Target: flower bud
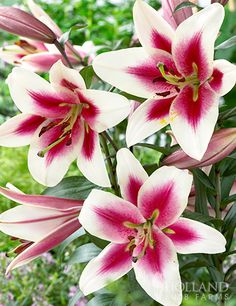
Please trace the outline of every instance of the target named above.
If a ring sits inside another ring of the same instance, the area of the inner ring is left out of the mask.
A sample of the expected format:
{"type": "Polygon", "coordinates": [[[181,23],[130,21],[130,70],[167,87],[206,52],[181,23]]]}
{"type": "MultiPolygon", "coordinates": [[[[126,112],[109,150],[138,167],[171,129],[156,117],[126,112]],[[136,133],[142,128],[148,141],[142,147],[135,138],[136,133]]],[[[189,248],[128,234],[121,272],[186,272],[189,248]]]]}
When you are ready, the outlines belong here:
{"type": "Polygon", "coordinates": [[[223,5],[224,7],[228,2],[230,0],[212,0],[211,3],[219,3],[223,5]]]}
{"type": "Polygon", "coordinates": [[[163,17],[173,28],[177,28],[178,25],[189,17],[193,14],[192,9],[193,8],[188,7],[181,9],[175,12],[175,8],[183,2],[185,2],[182,0],[162,0],[162,13],[163,17]]]}
{"type": "Polygon", "coordinates": [[[182,148],[176,151],[167,157],[163,160],[163,164],[168,166],[173,165],[181,169],[191,168],[202,167],[208,166],[216,163],[229,155],[236,147],[236,128],[228,128],[226,129],[221,129],[214,133],[211,140],[209,144],[206,152],[203,157],[200,161],[194,159],[185,154],[182,148]]]}
{"type": "Polygon", "coordinates": [[[56,36],[52,30],[47,26],[43,23],[30,14],[24,11],[17,8],[11,7],[6,7],[2,6],[0,9],[0,28],[10,33],[21,36],[31,39],[47,43],[52,43],[56,40],[56,36]]]}

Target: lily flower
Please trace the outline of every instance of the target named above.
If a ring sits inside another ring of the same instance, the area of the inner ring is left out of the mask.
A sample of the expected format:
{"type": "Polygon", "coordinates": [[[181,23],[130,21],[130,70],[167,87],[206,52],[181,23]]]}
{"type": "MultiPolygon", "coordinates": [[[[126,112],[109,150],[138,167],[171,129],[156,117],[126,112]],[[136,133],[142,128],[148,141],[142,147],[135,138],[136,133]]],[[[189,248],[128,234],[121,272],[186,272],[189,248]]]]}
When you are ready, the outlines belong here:
{"type": "Polygon", "coordinates": [[[175,306],[180,305],[182,297],[180,276],[177,256],[177,252],[182,254],[197,253],[217,253],[224,252],[226,240],[222,234],[213,228],[196,221],[180,217],[186,207],[192,184],[192,177],[187,170],[180,170],[174,167],[163,167],[157,170],[149,177],[139,162],[128,149],[121,149],[117,155],[117,173],[123,199],[105,191],[93,190],[85,201],[79,217],[80,223],[90,234],[111,242],[98,256],[89,262],[82,273],[80,280],[80,287],[85,296],[105,286],[110,282],[114,281],[127,273],[133,268],[137,280],[141,286],[153,299],[166,306],[175,306]]]}
{"type": "Polygon", "coordinates": [[[200,167],[205,167],[214,164],[218,162],[226,157],[235,150],[236,146],[236,128],[228,128],[224,129],[220,129],[213,134],[212,138],[209,143],[208,147],[203,157],[200,161],[193,159],[187,155],[186,155],[184,151],[180,149],[174,152],[167,157],[163,159],[162,164],[168,166],[172,165],[180,169],[186,169],[200,167]]]}
{"type": "Polygon", "coordinates": [[[188,18],[193,14],[192,8],[191,7],[187,7],[182,9],[175,12],[175,8],[183,2],[185,1],[181,0],[162,0],[162,6],[161,10],[163,18],[175,29],[179,26],[178,25],[188,18]]]}
{"type": "Polygon", "coordinates": [[[78,220],[78,216],[83,204],[83,201],[77,200],[66,199],[43,195],[27,195],[20,192],[16,192],[9,189],[0,187],[0,194],[12,200],[21,204],[0,214],[0,231],[17,239],[22,243],[13,251],[17,255],[8,267],[6,273],[8,273],[13,269],[28,263],[44,253],[47,252],[58,245],[74,232],[80,228],[80,224],[78,220]]]}
{"type": "MultiPolygon", "coordinates": [[[[54,63],[60,60],[64,61],[63,57],[55,47],[39,42],[23,38],[14,43],[14,45],[7,45],[1,48],[0,49],[0,58],[4,61],[12,65],[22,67],[38,73],[44,72],[48,72],[54,63]]],[[[91,41],[87,41],[81,46],[74,46],[74,48],[79,55],[80,59],[76,58],[72,52],[68,48],[67,55],[69,60],[73,65],[77,66],[77,69],[83,68],[82,62],[87,60],[87,63],[90,64],[94,58],[96,53],[97,49],[91,41]]]]}
{"type": "Polygon", "coordinates": [[[20,68],[14,68],[7,80],[12,98],[18,108],[22,113],[6,121],[0,128],[0,145],[10,147],[16,147],[30,144],[28,159],[28,167],[34,179],[40,183],[50,187],[59,183],[67,171],[72,162],[77,158],[77,164],[82,173],[91,181],[100,186],[109,187],[110,184],[99,142],[99,133],[118,124],[129,115],[130,108],[129,101],[124,97],[118,94],[97,90],[87,89],[84,80],[78,71],[68,68],[60,60],[50,68],[49,76],[50,83],[31,71],[20,68]]]}
{"type": "Polygon", "coordinates": [[[182,22],[175,31],[160,15],[157,11],[141,0],[136,0],[133,11],[135,27],[142,47],[132,48],[104,53],[96,57],[93,63],[94,70],[102,79],[116,87],[131,94],[148,99],[134,112],[128,123],[126,137],[127,145],[132,146],[169,124],[178,142],[187,155],[200,161],[204,154],[213,133],[218,114],[219,97],[224,95],[232,89],[236,80],[236,66],[225,60],[213,60],[214,50],[214,44],[224,17],[224,9],[220,4],[216,3],[209,6],[182,22]]]}

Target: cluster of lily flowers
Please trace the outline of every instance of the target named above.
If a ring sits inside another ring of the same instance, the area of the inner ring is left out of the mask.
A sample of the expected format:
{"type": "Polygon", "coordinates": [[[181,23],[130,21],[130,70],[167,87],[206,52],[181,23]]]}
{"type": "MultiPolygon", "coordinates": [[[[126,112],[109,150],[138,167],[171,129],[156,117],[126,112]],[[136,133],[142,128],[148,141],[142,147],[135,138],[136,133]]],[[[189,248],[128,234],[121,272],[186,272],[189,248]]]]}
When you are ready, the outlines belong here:
{"type": "Polygon", "coordinates": [[[85,201],[66,199],[43,195],[27,195],[18,190],[0,187],[0,194],[20,204],[0,215],[0,230],[9,235],[18,238],[21,243],[14,251],[18,254],[8,267],[7,272],[31,261],[59,244],[82,226],[91,234],[111,243],[85,267],[80,279],[80,287],[85,296],[100,289],[134,269],[136,279],[144,290],[155,300],[164,305],[173,306],[180,305],[182,299],[181,282],[177,254],[202,253],[214,254],[224,252],[226,241],[223,235],[215,229],[202,223],[181,217],[187,205],[193,179],[191,173],[186,169],[211,165],[231,153],[236,148],[236,128],[222,129],[214,132],[219,110],[219,98],[232,90],[236,80],[236,66],[225,60],[214,60],[214,45],[224,18],[224,7],[217,2],[193,14],[192,8],[185,8],[173,14],[174,8],[183,1],[163,1],[162,13],[156,11],[142,0],[137,0],[134,5],[133,14],[135,27],[141,46],[122,50],[108,52],[95,56],[96,48],[90,44],[90,52],[86,51],[86,43],[81,47],[72,45],[68,40],[62,49],[57,40],[63,33],[42,9],[30,0],[29,6],[33,15],[12,7],[0,7],[0,28],[22,37],[14,45],[1,48],[0,57],[5,61],[15,65],[7,80],[11,96],[21,113],[5,122],[0,128],[0,145],[10,147],[29,145],[28,167],[33,179],[46,186],[55,186],[62,180],[72,162],[77,159],[78,168],[86,178],[98,186],[107,188],[111,186],[99,140],[99,134],[115,126],[129,116],[126,137],[127,147],[132,146],[170,124],[175,140],[182,147],[163,160],[163,165],[149,177],[145,170],[128,148],[121,148],[116,154],[117,165],[116,172],[121,193],[121,197],[110,192],[94,189],[85,201]],[[130,94],[147,99],[131,114],[131,105],[127,98],[116,93],[86,88],[86,84],[79,71],[83,65],[85,57],[91,63],[98,77],[115,87],[130,94]],[[49,72],[49,82],[34,72],[49,72]],[[72,69],[70,63],[77,68],[72,69]]]}

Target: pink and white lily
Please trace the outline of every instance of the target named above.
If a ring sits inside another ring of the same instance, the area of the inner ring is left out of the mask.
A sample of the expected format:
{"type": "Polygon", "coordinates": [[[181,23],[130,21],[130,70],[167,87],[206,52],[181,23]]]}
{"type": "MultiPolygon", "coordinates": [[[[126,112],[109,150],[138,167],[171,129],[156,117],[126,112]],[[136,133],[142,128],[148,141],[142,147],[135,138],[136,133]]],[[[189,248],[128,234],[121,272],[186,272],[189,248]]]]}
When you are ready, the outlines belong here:
{"type": "Polygon", "coordinates": [[[130,111],[129,101],[124,97],[114,93],[97,90],[87,89],[84,80],[78,71],[68,68],[60,60],[50,68],[49,76],[50,83],[31,71],[20,68],[14,68],[7,80],[12,98],[19,109],[22,113],[6,121],[0,128],[0,145],[10,147],[16,147],[30,144],[28,159],[28,167],[34,179],[47,186],[54,186],[63,178],[72,162],[77,158],[77,164],[82,173],[91,181],[100,186],[109,187],[110,184],[99,142],[99,134],[109,128],[113,127],[127,117],[130,111]]]}
{"type": "Polygon", "coordinates": [[[85,296],[103,287],[127,273],[133,268],[138,282],[142,287],[153,299],[166,306],[175,306],[180,305],[182,296],[181,289],[181,282],[176,251],[183,254],[194,253],[217,253],[224,252],[226,240],[222,234],[213,228],[199,222],[180,217],[186,207],[192,184],[192,177],[187,170],[180,170],[174,167],[163,167],[157,170],[149,177],[139,162],[128,149],[121,149],[117,155],[117,173],[123,199],[118,197],[113,194],[99,190],[93,190],[85,201],[79,217],[80,223],[90,234],[111,242],[96,258],[89,262],[82,273],[80,281],[80,287],[85,296]]]}
{"type": "Polygon", "coordinates": [[[21,243],[14,251],[17,255],[7,268],[7,273],[16,268],[28,263],[34,259],[58,245],[74,232],[80,228],[80,224],[78,220],[78,216],[83,204],[83,201],[59,198],[45,195],[28,195],[8,189],[0,187],[0,194],[8,198],[21,204],[0,214],[0,230],[6,234],[18,239],[21,243]]]}
{"type": "MultiPolygon", "coordinates": [[[[58,50],[53,46],[49,46],[49,45],[23,38],[22,38],[13,45],[7,45],[1,48],[0,49],[0,59],[12,65],[22,67],[38,73],[44,72],[48,72],[54,63],[55,63],[59,60],[65,61],[64,60],[58,50]]],[[[79,55],[80,59],[75,57],[73,53],[68,49],[67,51],[67,55],[71,63],[79,68],[79,69],[84,67],[81,63],[87,59],[88,64],[91,64],[95,56],[97,49],[91,41],[86,42],[81,46],[75,46],[73,47],[79,55]]]]}
{"type": "Polygon", "coordinates": [[[200,161],[205,152],[213,132],[218,116],[219,97],[224,95],[232,89],[236,80],[236,66],[225,60],[219,60],[213,61],[214,51],[214,44],[224,17],[224,8],[217,3],[211,5],[190,17],[181,23],[175,31],[160,15],[157,11],[141,0],[137,0],[134,6],[134,21],[137,34],[142,45],[141,47],[103,53],[95,58],[93,65],[95,71],[99,77],[116,87],[139,97],[148,98],[136,111],[129,120],[126,136],[127,146],[132,146],[147,137],[169,124],[178,142],[186,154],[200,161]]]}

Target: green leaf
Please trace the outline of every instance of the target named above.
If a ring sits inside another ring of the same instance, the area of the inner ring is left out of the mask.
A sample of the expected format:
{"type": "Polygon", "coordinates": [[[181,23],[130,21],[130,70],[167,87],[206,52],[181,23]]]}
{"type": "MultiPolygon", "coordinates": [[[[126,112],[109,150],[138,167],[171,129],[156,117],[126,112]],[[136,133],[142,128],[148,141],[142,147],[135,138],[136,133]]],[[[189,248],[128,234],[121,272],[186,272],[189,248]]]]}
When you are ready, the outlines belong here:
{"type": "Polygon", "coordinates": [[[101,252],[101,249],[96,246],[96,245],[92,243],[87,243],[89,244],[85,244],[77,248],[71,256],[69,260],[68,259],[68,264],[71,265],[77,263],[83,263],[88,262],[95,257],[101,252]]]}
{"type": "Polygon", "coordinates": [[[62,34],[60,38],[59,37],[59,42],[62,46],[63,45],[69,40],[71,32],[71,28],[70,30],[62,34]]]}
{"type": "Polygon", "coordinates": [[[217,267],[212,266],[208,266],[207,268],[211,277],[215,283],[220,283],[224,282],[224,274],[220,272],[215,268],[217,267]]]}
{"type": "Polygon", "coordinates": [[[152,164],[143,165],[143,166],[145,170],[149,176],[155,171],[157,170],[159,166],[157,165],[159,164],[154,163],[152,164]]]}
{"type": "Polygon", "coordinates": [[[204,215],[209,216],[208,208],[208,204],[206,192],[206,188],[205,186],[196,174],[197,173],[193,172],[194,183],[196,195],[195,198],[195,211],[204,215]]]}
{"type": "Polygon", "coordinates": [[[60,257],[63,253],[66,247],[72,242],[76,239],[86,234],[85,230],[82,228],[81,228],[75,232],[62,242],[57,249],[58,254],[60,257]]]}
{"type": "Polygon", "coordinates": [[[225,280],[228,281],[233,273],[234,273],[235,270],[236,272],[236,264],[234,264],[226,271],[225,276],[225,280]]]}
{"type": "Polygon", "coordinates": [[[137,101],[142,103],[143,102],[147,99],[143,98],[141,98],[127,93],[122,91],[118,93],[123,96],[124,96],[130,100],[132,100],[137,101]]]}
{"type": "Polygon", "coordinates": [[[209,178],[201,169],[196,168],[191,170],[194,175],[198,178],[205,187],[209,189],[215,193],[215,187],[209,178]]]}
{"type": "Polygon", "coordinates": [[[202,260],[198,259],[187,263],[182,266],[181,265],[180,272],[183,273],[185,271],[190,269],[191,268],[197,268],[204,267],[208,266],[208,262],[206,260],[202,260]]]}
{"type": "Polygon", "coordinates": [[[236,177],[235,175],[231,175],[233,176],[223,177],[221,183],[221,187],[222,199],[226,199],[225,198],[229,197],[230,192],[235,181],[236,177]]]}
{"type": "Polygon", "coordinates": [[[185,1],[181,3],[175,7],[174,13],[182,9],[192,7],[198,7],[196,8],[200,9],[202,8],[197,5],[189,1],[185,1]]]}
{"type": "Polygon", "coordinates": [[[91,88],[90,87],[92,83],[93,78],[95,74],[94,70],[93,69],[92,65],[91,65],[84,67],[81,71],[80,69],[80,73],[84,80],[87,88],[91,88]]]}
{"type": "Polygon", "coordinates": [[[79,200],[85,200],[93,188],[100,189],[102,188],[95,185],[89,181],[84,177],[80,176],[71,176],[73,177],[64,178],[59,184],[54,187],[50,187],[45,190],[44,190],[43,194],[45,195],[54,196],[61,198],[67,198],[79,200]]]}
{"type": "Polygon", "coordinates": [[[145,147],[159,152],[165,155],[168,155],[170,152],[170,150],[164,147],[160,147],[153,144],[143,143],[139,143],[134,146],[136,146],[145,147]]]}
{"type": "Polygon", "coordinates": [[[94,243],[98,248],[103,249],[109,244],[109,242],[105,240],[103,240],[97,237],[90,234],[91,233],[86,232],[87,236],[91,239],[89,240],[94,243]]]}
{"type": "Polygon", "coordinates": [[[221,206],[223,209],[229,204],[236,201],[236,194],[235,194],[233,195],[232,195],[226,198],[222,201],[221,206]]]}
{"type": "Polygon", "coordinates": [[[87,306],[111,306],[114,299],[115,298],[113,294],[105,293],[106,294],[101,294],[97,295],[93,298],[87,303],[87,306]]]}
{"type": "Polygon", "coordinates": [[[226,250],[229,251],[231,247],[231,246],[234,236],[236,224],[236,203],[234,203],[226,215],[224,219],[224,225],[222,229],[222,231],[225,235],[226,241],[227,239],[226,250]]]}
{"type": "Polygon", "coordinates": [[[233,228],[233,230],[236,226],[236,203],[234,203],[226,215],[224,219],[224,223],[223,232],[225,232],[231,228],[233,228]]]}
{"type": "Polygon", "coordinates": [[[83,294],[79,288],[78,290],[71,300],[69,301],[68,306],[75,306],[77,302],[83,295],[83,294]]]}
{"type": "Polygon", "coordinates": [[[200,213],[196,212],[193,212],[189,210],[185,210],[183,214],[184,217],[194,220],[204,223],[214,224],[216,226],[221,226],[223,224],[223,220],[217,219],[208,215],[204,215],[200,213]]]}
{"type": "Polygon", "coordinates": [[[59,39],[60,44],[63,45],[70,39],[70,36],[73,31],[81,29],[87,27],[87,24],[76,24],[72,26],[67,32],[63,33],[59,39]]]}
{"type": "Polygon", "coordinates": [[[222,43],[215,47],[215,50],[226,49],[232,47],[236,45],[236,36],[234,36],[230,38],[222,43]]]}

